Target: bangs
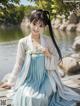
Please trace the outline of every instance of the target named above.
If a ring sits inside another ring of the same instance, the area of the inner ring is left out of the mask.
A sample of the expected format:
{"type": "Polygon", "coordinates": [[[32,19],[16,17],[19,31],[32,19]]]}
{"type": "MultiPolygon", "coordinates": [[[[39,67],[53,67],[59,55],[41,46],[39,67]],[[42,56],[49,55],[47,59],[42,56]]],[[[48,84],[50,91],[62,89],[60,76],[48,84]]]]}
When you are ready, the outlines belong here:
{"type": "Polygon", "coordinates": [[[40,13],[42,12],[37,12],[36,14],[36,12],[32,14],[30,18],[30,22],[37,23],[39,21],[40,21],[45,25],[47,25],[46,19],[44,15],[45,14],[40,13]]]}
{"type": "Polygon", "coordinates": [[[42,26],[44,26],[46,25],[42,22],[44,21],[39,19],[35,19],[31,22],[34,24],[37,24],[35,23],[40,22],[42,26]]]}

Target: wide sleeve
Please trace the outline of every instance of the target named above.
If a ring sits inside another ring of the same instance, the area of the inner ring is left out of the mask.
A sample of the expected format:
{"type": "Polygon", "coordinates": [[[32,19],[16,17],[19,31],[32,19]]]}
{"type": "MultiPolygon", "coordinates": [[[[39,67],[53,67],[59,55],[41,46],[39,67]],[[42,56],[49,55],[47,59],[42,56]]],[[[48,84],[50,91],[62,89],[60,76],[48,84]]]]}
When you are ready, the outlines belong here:
{"type": "Polygon", "coordinates": [[[46,44],[48,49],[51,54],[51,58],[47,57],[45,59],[45,65],[47,70],[56,70],[57,66],[59,62],[59,56],[56,48],[53,43],[51,38],[49,36],[46,40],[46,44]]]}
{"type": "Polygon", "coordinates": [[[18,44],[16,57],[16,61],[14,67],[12,71],[9,79],[8,78],[8,83],[14,83],[16,81],[18,73],[20,72],[24,63],[25,57],[25,51],[24,44],[22,39],[20,39],[18,44]]]}

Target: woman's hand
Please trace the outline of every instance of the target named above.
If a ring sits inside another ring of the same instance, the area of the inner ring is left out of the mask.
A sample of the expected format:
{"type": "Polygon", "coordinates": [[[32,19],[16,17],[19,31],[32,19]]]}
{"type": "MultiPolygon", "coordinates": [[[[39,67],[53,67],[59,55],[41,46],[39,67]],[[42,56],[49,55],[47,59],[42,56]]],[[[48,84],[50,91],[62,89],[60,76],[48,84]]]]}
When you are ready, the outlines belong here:
{"type": "Polygon", "coordinates": [[[51,58],[51,54],[47,48],[44,48],[43,51],[44,55],[50,58],[51,58]]]}
{"type": "Polygon", "coordinates": [[[46,56],[50,58],[51,58],[51,55],[48,49],[43,47],[42,46],[42,45],[37,42],[33,40],[33,43],[35,47],[39,50],[41,50],[44,54],[46,56]]]}
{"type": "Polygon", "coordinates": [[[7,82],[4,82],[4,83],[0,85],[0,88],[12,89],[10,88],[14,85],[7,82]]]}

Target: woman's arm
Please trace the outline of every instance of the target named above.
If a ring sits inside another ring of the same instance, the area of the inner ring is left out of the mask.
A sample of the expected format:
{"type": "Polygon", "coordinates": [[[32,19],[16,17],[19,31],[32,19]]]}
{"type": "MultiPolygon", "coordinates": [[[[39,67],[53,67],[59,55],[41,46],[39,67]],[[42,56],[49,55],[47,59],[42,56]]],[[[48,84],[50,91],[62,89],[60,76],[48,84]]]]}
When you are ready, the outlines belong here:
{"type": "Polygon", "coordinates": [[[59,62],[59,56],[55,46],[54,45],[51,38],[49,37],[47,37],[46,42],[47,47],[51,55],[50,58],[46,57],[45,59],[45,63],[47,70],[55,70],[56,69],[59,62]]]}
{"type": "Polygon", "coordinates": [[[25,50],[23,42],[23,39],[20,39],[18,45],[17,53],[16,58],[16,62],[12,71],[10,78],[8,79],[8,83],[12,83],[15,82],[16,79],[19,72],[19,70],[20,72],[24,63],[25,57],[25,50]]]}

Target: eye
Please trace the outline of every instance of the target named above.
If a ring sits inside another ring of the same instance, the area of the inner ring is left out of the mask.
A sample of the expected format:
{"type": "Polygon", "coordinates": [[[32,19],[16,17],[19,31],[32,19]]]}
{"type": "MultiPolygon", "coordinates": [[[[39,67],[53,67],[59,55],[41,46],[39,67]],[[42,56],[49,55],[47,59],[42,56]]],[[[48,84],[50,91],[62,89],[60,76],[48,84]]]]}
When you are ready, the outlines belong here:
{"type": "Polygon", "coordinates": [[[33,23],[34,26],[37,24],[33,23]]]}
{"type": "Polygon", "coordinates": [[[40,25],[40,27],[43,27],[43,25],[40,25]]]}

